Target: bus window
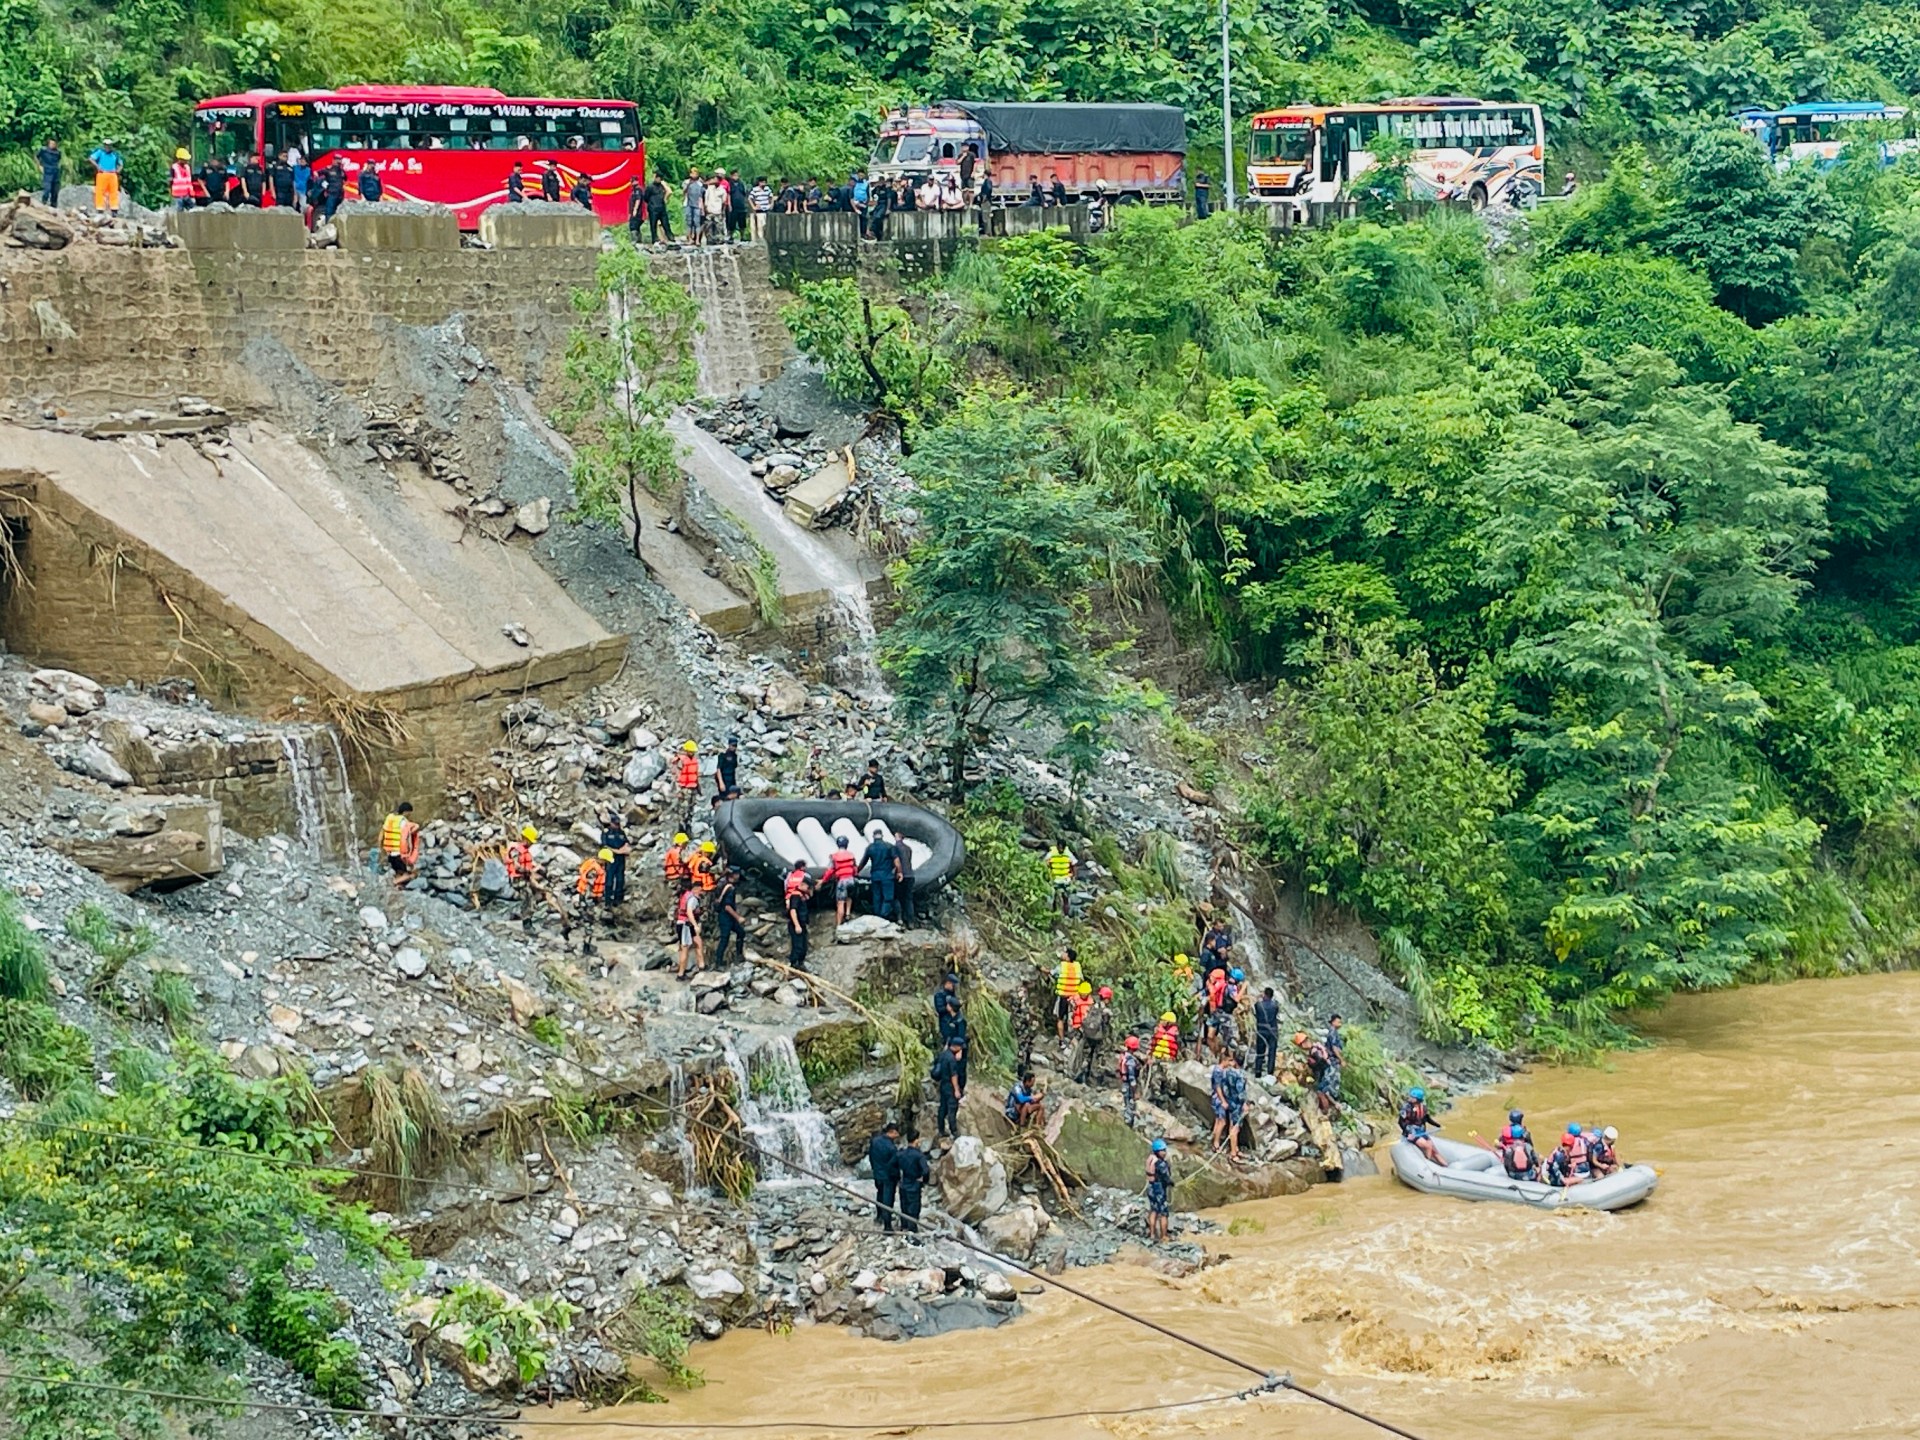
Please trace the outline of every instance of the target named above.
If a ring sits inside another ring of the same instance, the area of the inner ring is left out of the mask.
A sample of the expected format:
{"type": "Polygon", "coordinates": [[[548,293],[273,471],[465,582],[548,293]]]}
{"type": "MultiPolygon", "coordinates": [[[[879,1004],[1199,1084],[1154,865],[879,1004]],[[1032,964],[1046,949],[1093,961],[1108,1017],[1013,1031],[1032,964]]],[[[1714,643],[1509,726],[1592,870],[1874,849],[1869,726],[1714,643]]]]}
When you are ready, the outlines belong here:
{"type": "Polygon", "coordinates": [[[228,161],[251,154],[254,148],[254,115],[235,106],[230,112],[201,111],[196,113],[196,123],[192,136],[193,163],[202,165],[212,158],[228,161]]]}
{"type": "Polygon", "coordinates": [[[604,150],[621,150],[624,144],[623,125],[619,119],[597,121],[598,134],[596,142],[598,148],[604,150]]]}

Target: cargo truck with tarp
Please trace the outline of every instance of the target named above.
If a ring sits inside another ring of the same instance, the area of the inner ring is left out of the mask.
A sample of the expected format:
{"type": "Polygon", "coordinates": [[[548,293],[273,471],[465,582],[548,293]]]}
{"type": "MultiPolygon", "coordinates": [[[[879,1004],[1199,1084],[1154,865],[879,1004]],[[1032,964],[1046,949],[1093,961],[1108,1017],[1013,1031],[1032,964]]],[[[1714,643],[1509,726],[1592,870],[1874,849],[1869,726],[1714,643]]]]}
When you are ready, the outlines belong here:
{"type": "Polygon", "coordinates": [[[1185,204],[1186,126],[1183,112],[1177,107],[1147,104],[1069,103],[990,103],[944,100],[931,105],[893,110],[883,123],[869,163],[869,176],[885,180],[960,177],[963,157],[973,154],[975,188],[984,174],[992,177],[994,203],[1008,207],[1025,203],[1035,180],[1050,193],[1057,177],[1072,202],[1102,196],[1120,203],[1185,204]]]}

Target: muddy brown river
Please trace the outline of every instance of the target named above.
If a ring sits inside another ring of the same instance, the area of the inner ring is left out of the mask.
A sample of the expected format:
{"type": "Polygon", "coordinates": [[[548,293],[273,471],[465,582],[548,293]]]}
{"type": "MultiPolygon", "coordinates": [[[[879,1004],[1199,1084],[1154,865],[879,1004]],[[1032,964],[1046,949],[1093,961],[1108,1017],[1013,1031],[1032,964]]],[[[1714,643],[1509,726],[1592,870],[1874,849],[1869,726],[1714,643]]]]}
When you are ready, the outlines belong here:
{"type": "MultiPolygon", "coordinates": [[[[1181,1280],[1123,1261],[1067,1279],[1384,1417],[1429,1440],[1505,1435],[1751,1440],[1920,1436],[1920,1249],[1920,973],[1811,982],[1680,998],[1645,1026],[1655,1045],[1593,1067],[1537,1068],[1445,1115],[1446,1134],[1493,1133],[1516,1103],[1540,1136],[1570,1119],[1618,1126],[1623,1156],[1662,1167],[1661,1187],[1647,1205],[1618,1215],[1552,1213],[1418,1196],[1385,1176],[1218,1212],[1244,1232],[1210,1240],[1221,1263],[1181,1280]]],[[[1002,1329],[889,1346],[820,1327],[780,1336],[737,1332],[694,1352],[709,1384],[666,1405],[605,1412],[538,1436],[615,1440],[637,1433],[599,1423],[611,1418],[706,1427],[772,1419],[861,1427],[933,1420],[994,1422],[952,1434],[1057,1437],[1365,1437],[1384,1433],[1293,1396],[1267,1396],[1134,1417],[1011,1423],[1034,1414],[1176,1401],[1241,1389],[1247,1376],[1056,1291],[1028,1299],[1031,1314],[1002,1329]]],[[[784,1424],[748,1433],[771,1437],[821,1434],[784,1424]]]]}

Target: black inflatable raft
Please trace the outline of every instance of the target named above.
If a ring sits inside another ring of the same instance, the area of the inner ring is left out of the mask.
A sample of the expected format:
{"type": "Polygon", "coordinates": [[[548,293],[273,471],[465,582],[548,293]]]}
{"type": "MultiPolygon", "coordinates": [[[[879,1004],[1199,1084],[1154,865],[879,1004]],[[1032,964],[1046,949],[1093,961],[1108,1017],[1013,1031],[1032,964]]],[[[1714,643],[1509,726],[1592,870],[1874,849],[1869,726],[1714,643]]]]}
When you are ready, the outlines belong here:
{"type": "Polygon", "coordinates": [[[916,891],[922,895],[954,878],[965,859],[965,843],[956,829],[943,818],[921,807],[901,803],[787,798],[744,798],[720,806],[716,822],[718,841],[737,864],[772,878],[783,877],[798,859],[817,877],[824,873],[836,848],[835,837],[845,835],[858,864],[877,825],[889,840],[906,844],[912,857],[916,891]]]}

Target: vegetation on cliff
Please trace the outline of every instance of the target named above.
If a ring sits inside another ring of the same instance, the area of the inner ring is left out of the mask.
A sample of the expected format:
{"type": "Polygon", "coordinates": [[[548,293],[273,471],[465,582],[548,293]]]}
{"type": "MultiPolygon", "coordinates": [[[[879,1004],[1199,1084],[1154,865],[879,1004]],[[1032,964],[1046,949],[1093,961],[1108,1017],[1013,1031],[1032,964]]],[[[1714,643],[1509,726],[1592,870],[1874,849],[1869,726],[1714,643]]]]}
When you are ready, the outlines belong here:
{"type": "MultiPolygon", "coordinates": [[[[1027,433],[1024,499],[1066,526],[1092,486],[1090,543],[1130,517],[1129,553],[1111,550],[1115,588],[1153,583],[1221,671],[1278,685],[1277,718],[1244,787],[1249,842],[1293,878],[1373,922],[1436,1033],[1560,1045],[1590,1041],[1621,1007],[1753,976],[1906,961],[1920,938],[1913,888],[1920,761],[1913,681],[1920,668],[1920,458],[1906,372],[1920,342],[1920,165],[1878,170],[1864,152],[1829,172],[1778,173],[1737,130],[1706,126],[1660,161],[1623,151],[1608,177],[1493,247],[1478,219],[1441,211],[1404,224],[1390,215],[1272,242],[1256,221],[1123,212],[1116,232],[1084,250],[1048,235],[1010,239],[962,265],[928,304],[922,344],[948,343],[972,385],[914,430],[919,454],[986,453],[974,419],[996,405],[1027,433]]],[[[908,578],[941,583],[910,556],[908,578]]]]}

